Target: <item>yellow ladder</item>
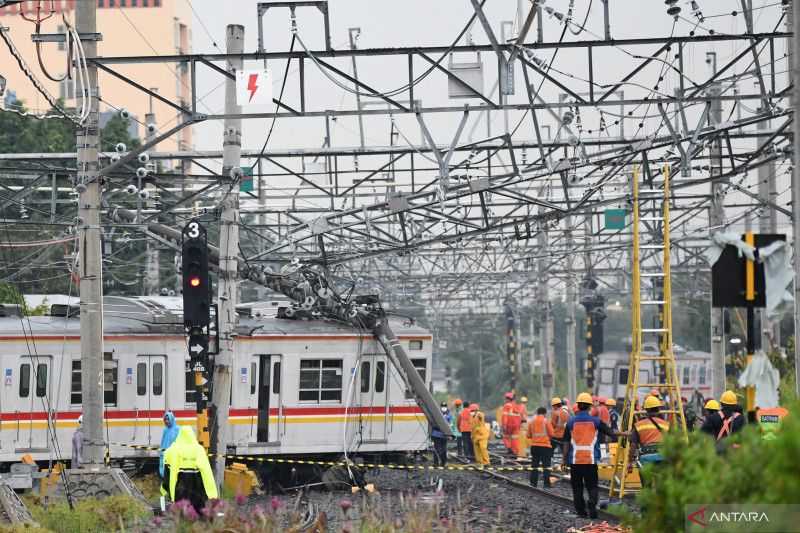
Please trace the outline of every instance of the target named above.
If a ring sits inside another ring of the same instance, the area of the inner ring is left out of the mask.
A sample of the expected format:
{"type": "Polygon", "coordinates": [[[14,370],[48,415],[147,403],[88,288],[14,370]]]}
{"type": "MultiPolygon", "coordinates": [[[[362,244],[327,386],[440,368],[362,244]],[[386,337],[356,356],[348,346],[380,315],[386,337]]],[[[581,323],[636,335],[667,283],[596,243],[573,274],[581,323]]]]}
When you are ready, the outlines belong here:
{"type": "MultiPolygon", "coordinates": [[[[624,405],[621,418],[620,431],[629,433],[637,419],[636,415],[642,414],[639,399],[649,394],[651,389],[657,389],[668,398],[663,412],[671,421],[671,428],[676,426],[686,437],[687,431],[673,349],[671,304],[669,184],[670,180],[670,165],[663,166],[663,190],[653,185],[652,189],[640,190],[639,185],[640,174],[639,167],[635,164],[632,177],[633,209],[632,231],[633,237],[632,264],[632,343],[624,405]],[[658,311],[658,324],[651,328],[645,328],[642,324],[643,310],[652,310],[654,305],[658,311]],[[642,293],[642,279],[653,280],[656,288],[661,281],[662,294],[644,297],[642,293]],[[659,355],[648,355],[644,353],[644,342],[654,338],[658,339],[659,355]],[[655,237],[648,242],[641,243],[643,224],[651,226],[653,230],[645,228],[645,234],[655,237]],[[642,382],[640,372],[643,368],[642,363],[652,377],[642,382]],[[660,265],[654,269],[650,267],[644,268],[642,262],[660,265]],[[653,216],[642,216],[640,210],[653,216]],[[657,228],[659,224],[661,228],[660,236],[657,228]],[[643,257],[643,250],[648,257],[643,257]]],[[[610,486],[610,498],[620,498],[624,497],[630,449],[628,437],[620,437],[618,444],[610,486]]]]}

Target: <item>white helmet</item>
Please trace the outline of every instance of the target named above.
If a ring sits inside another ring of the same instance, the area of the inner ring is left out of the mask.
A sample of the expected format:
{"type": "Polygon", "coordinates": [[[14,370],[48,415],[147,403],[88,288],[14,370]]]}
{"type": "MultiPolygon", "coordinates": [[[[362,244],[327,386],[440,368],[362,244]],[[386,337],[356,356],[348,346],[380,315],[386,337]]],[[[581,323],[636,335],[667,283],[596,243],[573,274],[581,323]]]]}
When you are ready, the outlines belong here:
{"type": "Polygon", "coordinates": [[[82,426],[82,418],[83,420],[82,414],[81,414],[78,419],[77,422],[78,420],[78,425],[81,426],[82,426]]]}

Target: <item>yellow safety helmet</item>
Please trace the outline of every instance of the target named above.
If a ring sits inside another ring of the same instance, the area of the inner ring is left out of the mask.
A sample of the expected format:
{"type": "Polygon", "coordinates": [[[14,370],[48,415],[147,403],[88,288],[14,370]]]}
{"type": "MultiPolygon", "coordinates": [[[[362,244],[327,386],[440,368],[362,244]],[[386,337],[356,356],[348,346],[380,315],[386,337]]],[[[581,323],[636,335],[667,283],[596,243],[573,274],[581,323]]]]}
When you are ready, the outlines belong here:
{"type": "Polygon", "coordinates": [[[526,396],[522,396],[520,399],[521,404],[522,403],[526,403],[528,402],[528,398],[526,396]]]}
{"type": "Polygon", "coordinates": [[[711,399],[706,402],[703,408],[707,410],[712,410],[719,411],[721,407],[720,406],[719,402],[713,399],[711,399]]]}
{"type": "Polygon", "coordinates": [[[649,396],[645,399],[644,406],[645,409],[657,408],[662,406],[662,403],[660,399],[654,396],[649,396]]]}
{"type": "Polygon", "coordinates": [[[616,406],[616,400],[612,398],[608,398],[607,400],[606,398],[605,405],[608,406],[616,406]]]}
{"type": "Polygon", "coordinates": [[[551,406],[562,404],[562,402],[561,398],[555,397],[554,396],[551,400],[551,406]]]}
{"type": "Polygon", "coordinates": [[[579,394],[578,395],[576,399],[576,403],[592,404],[593,402],[592,397],[589,393],[585,392],[579,394]]]}
{"type": "Polygon", "coordinates": [[[724,405],[737,405],[738,401],[735,393],[731,390],[727,390],[721,395],[720,399],[720,403],[724,405]]]}

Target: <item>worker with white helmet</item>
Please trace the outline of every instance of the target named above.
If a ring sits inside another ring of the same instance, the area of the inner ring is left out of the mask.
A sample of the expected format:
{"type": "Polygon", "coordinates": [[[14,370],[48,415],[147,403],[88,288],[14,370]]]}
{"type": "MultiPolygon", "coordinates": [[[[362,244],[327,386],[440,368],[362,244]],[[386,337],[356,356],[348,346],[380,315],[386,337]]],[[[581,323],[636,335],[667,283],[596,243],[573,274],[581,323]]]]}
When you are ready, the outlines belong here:
{"type": "Polygon", "coordinates": [[[81,467],[82,448],[83,442],[82,419],[82,413],[77,420],[77,427],[72,437],[72,447],[71,468],[76,469],[81,467]]]}

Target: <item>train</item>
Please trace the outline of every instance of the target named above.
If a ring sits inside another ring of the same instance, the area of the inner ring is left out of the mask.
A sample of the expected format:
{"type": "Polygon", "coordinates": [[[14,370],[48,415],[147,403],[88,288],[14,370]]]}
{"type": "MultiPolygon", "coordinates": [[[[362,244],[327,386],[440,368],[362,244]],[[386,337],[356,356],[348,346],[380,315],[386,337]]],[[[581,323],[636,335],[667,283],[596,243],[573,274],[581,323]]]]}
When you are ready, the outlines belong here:
{"type": "MultiPolygon", "coordinates": [[[[685,398],[691,398],[698,393],[704,397],[711,396],[711,390],[713,366],[711,362],[711,353],[702,351],[687,350],[678,345],[674,345],[673,350],[676,361],[676,367],[681,388],[681,396],[685,398]]],[[[595,386],[597,395],[609,398],[624,398],[629,377],[630,352],[606,351],[598,354],[596,363],[595,386]]],[[[654,383],[656,369],[653,361],[641,361],[639,383],[654,383]]],[[[658,345],[650,343],[644,343],[642,355],[655,356],[659,355],[658,345]]],[[[639,392],[641,399],[651,390],[642,388],[639,392]]]]}
{"type": "MultiPolygon", "coordinates": [[[[332,321],[278,318],[281,301],[238,305],[239,320],[237,324],[230,413],[227,425],[228,453],[246,456],[316,457],[397,454],[422,451],[428,447],[428,421],[403,379],[371,332],[332,321]]],[[[154,457],[159,452],[136,447],[159,447],[165,412],[172,411],[181,425],[196,425],[195,388],[183,326],[181,297],[104,297],[104,434],[111,459],[154,457]]],[[[71,439],[82,410],[80,343],[78,305],[53,305],[49,316],[23,316],[10,306],[0,307],[0,356],[4,380],[0,394],[0,463],[18,462],[25,454],[38,461],[68,459],[71,454],[71,439]]],[[[432,335],[409,320],[392,318],[390,324],[428,388],[431,380],[432,335]]]]}

